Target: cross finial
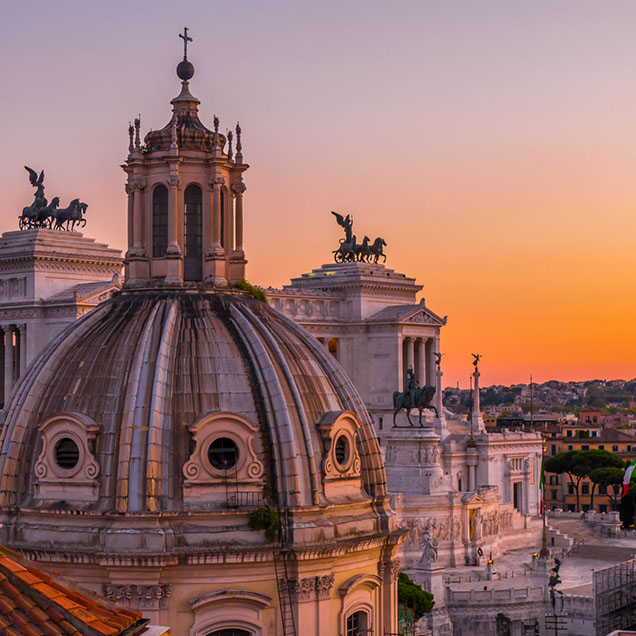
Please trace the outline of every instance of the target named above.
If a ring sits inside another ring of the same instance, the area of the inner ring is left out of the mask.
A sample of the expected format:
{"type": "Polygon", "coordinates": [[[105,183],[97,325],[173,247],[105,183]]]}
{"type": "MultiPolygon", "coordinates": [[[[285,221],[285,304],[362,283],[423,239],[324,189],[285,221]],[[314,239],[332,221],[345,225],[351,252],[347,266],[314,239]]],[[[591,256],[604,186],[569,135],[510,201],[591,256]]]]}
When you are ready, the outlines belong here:
{"type": "Polygon", "coordinates": [[[184,41],[184,60],[188,59],[187,58],[187,46],[188,42],[192,42],[193,40],[192,38],[188,36],[188,28],[184,26],[184,32],[183,34],[179,34],[179,37],[183,39],[184,41]]]}

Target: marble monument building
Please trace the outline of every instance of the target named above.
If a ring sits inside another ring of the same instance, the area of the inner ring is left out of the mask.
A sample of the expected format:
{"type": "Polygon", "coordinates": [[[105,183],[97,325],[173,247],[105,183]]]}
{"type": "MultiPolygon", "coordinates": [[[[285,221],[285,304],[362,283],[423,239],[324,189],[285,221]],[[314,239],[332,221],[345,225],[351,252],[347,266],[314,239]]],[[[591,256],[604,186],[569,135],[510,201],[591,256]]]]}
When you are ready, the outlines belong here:
{"type": "MultiPolygon", "coordinates": [[[[447,598],[463,588],[448,581],[462,581],[468,577],[452,574],[465,568],[487,567],[489,558],[495,561],[511,550],[527,548],[528,557],[540,545],[542,526],[539,514],[539,476],[541,468],[542,439],[539,433],[508,432],[486,433],[479,406],[479,360],[474,361],[475,407],[467,421],[445,410],[442,404],[442,330],[448,321],[428,307],[424,299],[416,300],[422,288],[414,279],[376,262],[355,261],[323,265],[294,279],[282,289],[265,289],[271,305],[313,334],[350,375],[373,420],[385,462],[388,488],[401,526],[409,531],[400,551],[405,571],[435,594],[436,610],[428,619],[433,634],[450,634],[454,608],[447,606],[447,598]],[[431,409],[425,411],[426,426],[419,429],[416,411],[410,417],[416,426],[410,427],[402,410],[393,424],[393,392],[405,388],[408,368],[413,369],[420,383],[436,388],[431,409]]],[[[470,603],[463,606],[456,620],[488,634],[494,619],[476,604],[471,615],[470,603]]],[[[528,602],[526,612],[533,615],[534,601],[528,602]]]]}

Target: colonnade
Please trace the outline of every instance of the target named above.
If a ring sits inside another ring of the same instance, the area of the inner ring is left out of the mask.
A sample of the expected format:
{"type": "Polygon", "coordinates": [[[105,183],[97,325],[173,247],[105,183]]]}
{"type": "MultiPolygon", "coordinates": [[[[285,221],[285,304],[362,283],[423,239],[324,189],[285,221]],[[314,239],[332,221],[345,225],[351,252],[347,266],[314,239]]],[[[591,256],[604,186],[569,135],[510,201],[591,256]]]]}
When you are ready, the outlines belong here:
{"type": "Polygon", "coordinates": [[[421,386],[425,384],[436,386],[436,371],[435,354],[437,351],[437,345],[434,338],[420,337],[412,337],[408,336],[403,338],[403,381],[406,377],[406,371],[409,367],[413,369],[421,386]]]}
{"type": "Polygon", "coordinates": [[[27,325],[23,323],[17,324],[0,325],[0,373],[2,376],[0,383],[0,395],[3,408],[6,406],[14,385],[26,368],[27,349],[26,345],[27,325]]]}

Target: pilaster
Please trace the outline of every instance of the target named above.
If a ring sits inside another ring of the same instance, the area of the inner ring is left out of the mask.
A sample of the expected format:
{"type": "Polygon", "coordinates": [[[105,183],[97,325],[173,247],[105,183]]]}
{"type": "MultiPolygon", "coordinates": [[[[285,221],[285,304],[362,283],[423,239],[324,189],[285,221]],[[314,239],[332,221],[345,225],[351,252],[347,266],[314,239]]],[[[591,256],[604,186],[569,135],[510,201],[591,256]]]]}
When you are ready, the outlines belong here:
{"type": "Polygon", "coordinates": [[[179,213],[179,190],[181,179],[177,171],[177,164],[173,162],[171,165],[171,173],[167,179],[168,191],[168,243],[165,258],[167,262],[167,269],[165,281],[170,284],[178,284],[183,282],[183,262],[182,251],[179,245],[178,234],[179,223],[181,215],[179,213]]]}
{"type": "Polygon", "coordinates": [[[227,286],[227,270],[224,250],[220,243],[221,231],[221,203],[220,190],[221,186],[225,184],[225,180],[221,175],[216,175],[210,179],[209,185],[211,189],[212,199],[212,219],[211,228],[210,247],[205,256],[204,263],[204,279],[209,284],[222,287],[227,286]]]}
{"type": "Polygon", "coordinates": [[[4,382],[5,410],[10,398],[14,383],[14,348],[13,339],[14,325],[9,325],[4,327],[4,340],[5,344],[4,349],[4,382]]]}

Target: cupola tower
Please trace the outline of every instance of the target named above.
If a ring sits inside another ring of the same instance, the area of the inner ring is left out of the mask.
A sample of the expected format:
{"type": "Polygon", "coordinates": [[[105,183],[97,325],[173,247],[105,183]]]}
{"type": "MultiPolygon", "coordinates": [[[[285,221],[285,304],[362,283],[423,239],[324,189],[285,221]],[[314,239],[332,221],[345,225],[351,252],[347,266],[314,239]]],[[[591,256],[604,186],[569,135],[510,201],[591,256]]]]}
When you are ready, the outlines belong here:
{"type": "Polygon", "coordinates": [[[236,154],[233,153],[233,132],[219,133],[219,119],[214,115],[212,131],[198,119],[199,100],[190,93],[189,82],[194,74],[194,66],[187,58],[187,45],[192,41],[186,28],[180,36],[184,42],[184,57],[175,70],[181,82],[181,93],[171,101],[173,110],[171,119],[162,129],[148,132],[141,143],[139,117],[129,128],[129,155],[122,167],[128,176],[126,191],[128,195],[128,248],[125,261],[127,283],[132,286],[181,285],[226,287],[244,278],[246,260],[243,249],[243,173],[249,166],[243,161],[240,125],[236,125],[236,154]]]}

